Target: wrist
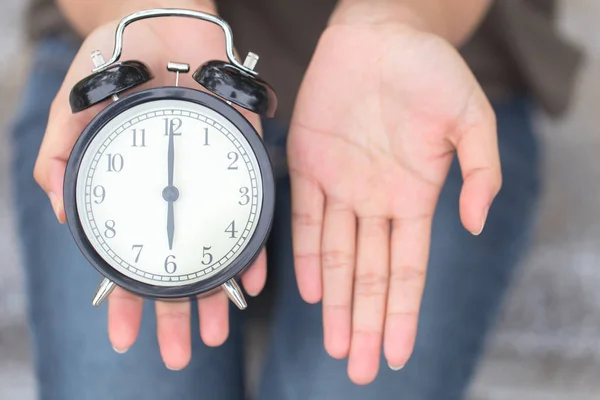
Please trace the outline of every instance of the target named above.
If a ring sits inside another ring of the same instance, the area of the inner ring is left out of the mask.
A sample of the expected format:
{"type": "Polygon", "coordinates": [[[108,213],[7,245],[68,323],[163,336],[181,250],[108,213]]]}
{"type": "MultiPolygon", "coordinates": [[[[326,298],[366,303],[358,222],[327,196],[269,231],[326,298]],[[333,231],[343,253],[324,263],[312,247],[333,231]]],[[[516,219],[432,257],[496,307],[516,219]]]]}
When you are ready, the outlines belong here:
{"type": "Polygon", "coordinates": [[[104,21],[119,20],[135,12],[144,10],[162,8],[172,8],[185,9],[205,12],[207,13],[216,14],[216,7],[213,0],[130,0],[126,1],[118,1],[118,5],[116,10],[111,12],[110,18],[104,21]]]}
{"type": "Polygon", "coordinates": [[[67,19],[78,33],[83,37],[85,37],[99,27],[111,22],[119,21],[126,16],[138,11],[157,8],[178,8],[194,10],[214,14],[216,14],[216,7],[213,0],[86,0],[86,2],[78,0],[58,0],[58,4],[67,19]]]}
{"type": "Polygon", "coordinates": [[[339,0],[338,5],[330,20],[330,25],[381,24],[392,24],[401,25],[439,36],[456,46],[460,46],[473,32],[482,20],[493,1],[489,0],[480,0],[476,1],[470,0],[339,0]]]}
{"type": "Polygon", "coordinates": [[[406,2],[395,0],[382,0],[378,1],[360,0],[340,0],[336,8],[329,21],[329,26],[344,25],[363,25],[386,24],[400,24],[421,31],[434,33],[444,37],[444,30],[440,23],[441,19],[431,13],[424,13],[406,2]]]}

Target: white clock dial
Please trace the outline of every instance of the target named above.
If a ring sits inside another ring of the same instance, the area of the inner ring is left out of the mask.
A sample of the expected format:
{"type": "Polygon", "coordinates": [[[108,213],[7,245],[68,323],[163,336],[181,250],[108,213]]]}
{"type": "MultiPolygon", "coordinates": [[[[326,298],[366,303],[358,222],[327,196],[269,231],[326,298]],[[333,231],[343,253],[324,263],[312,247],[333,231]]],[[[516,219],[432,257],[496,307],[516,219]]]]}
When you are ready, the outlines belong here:
{"type": "Polygon", "coordinates": [[[159,100],[136,106],[125,111],[105,125],[88,146],[78,171],[76,200],[80,221],[90,243],[106,262],[119,272],[137,281],[158,286],[180,286],[202,281],[227,268],[247,246],[257,226],[263,200],[263,190],[260,169],[256,156],[242,133],[222,115],[209,108],[184,100],[159,100]],[[169,181],[169,161],[173,161],[172,186],[169,181]]]}

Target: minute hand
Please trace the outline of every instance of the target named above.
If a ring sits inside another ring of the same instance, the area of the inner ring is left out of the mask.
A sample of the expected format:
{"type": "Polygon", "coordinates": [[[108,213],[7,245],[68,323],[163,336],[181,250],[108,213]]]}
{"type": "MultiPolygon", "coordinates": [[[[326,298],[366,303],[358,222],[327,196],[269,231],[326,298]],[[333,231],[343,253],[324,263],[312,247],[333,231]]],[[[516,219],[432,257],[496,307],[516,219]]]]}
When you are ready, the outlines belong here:
{"type": "Polygon", "coordinates": [[[169,133],[168,156],[168,186],[173,187],[174,185],[174,161],[175,157],[174,146],[174,138],[173,129],[171,128],[169,133]]]}

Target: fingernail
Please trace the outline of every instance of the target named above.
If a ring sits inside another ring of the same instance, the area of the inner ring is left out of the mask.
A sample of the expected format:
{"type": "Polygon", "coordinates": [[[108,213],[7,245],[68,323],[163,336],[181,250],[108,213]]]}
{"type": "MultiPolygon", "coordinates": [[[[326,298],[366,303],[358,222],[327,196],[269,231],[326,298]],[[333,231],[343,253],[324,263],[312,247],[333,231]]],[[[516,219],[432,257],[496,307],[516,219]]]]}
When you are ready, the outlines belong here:
{"type": "Polygon", "coordinates": [[[61,217],[62,212],[63,208],[56,194],[51,192],[48,196],[49,196],[50,201],[54,212],[56,217],[61,224],[64,223],[64,222],[61,217]]]}
{"type": "Polygon", "coordinates": [[[482,221],[481,226],[481,227],[478,232],[472,232],[473,235],[477,236],[481,234],[485,226],[489,210],[489,206],[484,212],[482,221]]]}
{"type": "Polygon", "coordinates": [[[117,348],[113,346],[113,350],[117,353],[119,354],[123,354],[127,352],[130,349],[128,348],[127,348],[123,350],[117,349],[117,348]]]}
{"type": "Polygon", "coordinates": [[[395,367],[388,363],[389,368],[394,371],[398,371],[404,368],[404,365],[397,367],[395,367]]]}
{"type": "Polygon", "coordinates": [[[251,297],[255,298],[255,297],[259,296],[260,292],[261,291],[257,292],[247,292],[249,291],[245,292],[251,297]]]}
{"type": "Polygon", "coordinates": [[[178,372],[176,371],[180,371],[180,369],[176,369],[169,366],[170,365],[165,364],[166,368],[171,371],[178,372]]]}

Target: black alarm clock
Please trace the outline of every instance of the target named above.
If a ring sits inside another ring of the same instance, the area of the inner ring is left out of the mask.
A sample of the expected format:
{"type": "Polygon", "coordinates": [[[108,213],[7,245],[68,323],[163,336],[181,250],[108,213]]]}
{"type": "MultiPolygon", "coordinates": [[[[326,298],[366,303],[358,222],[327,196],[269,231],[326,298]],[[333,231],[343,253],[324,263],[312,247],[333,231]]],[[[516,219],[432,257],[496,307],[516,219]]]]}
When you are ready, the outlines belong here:
{"type": "Polygon", "coordinates": [[[273,220],[275,197],[273,169],[262,139],[248,120],[231,105],[237,105],[265,117],[273,117],[278,103],[274,91],[254,70],[259,57],[250,52],[243,64],[235,58],[231,28],[217,16],[194,11],[174,9],[154,9],[136,13],[124,18],[117,27],[113,57],[106,63],[98,50],[91,55],[95,66],[92,75],[79,82],[70,92],[70,106],[74,114],[110,98],[114,101],[99,113],[84,130],[72,150],[65,173],[64,200],[67,223],[74,239],[86,259],[105,277],[93,300],[93,305],[99,306],[117,285],[131,292],[148,298],[169,299],[196,297],[222,287],[241,310],[247,306],[236,279],[259,255],[268,237],[273,220]],[[228,62],[208,61],[196,70],[192,77],[207,91],[178,87],[179,74],[191,71],[188,64],[170,62],[165,67],[174,73],[175,86],[153,88],[127,94],[121,94],[153,79],[149,70],[141,61],[120,61],[124,29],[133,22],[154,17],[187,17],[214,23],[221,27],[225,35],[228,62]]]}

